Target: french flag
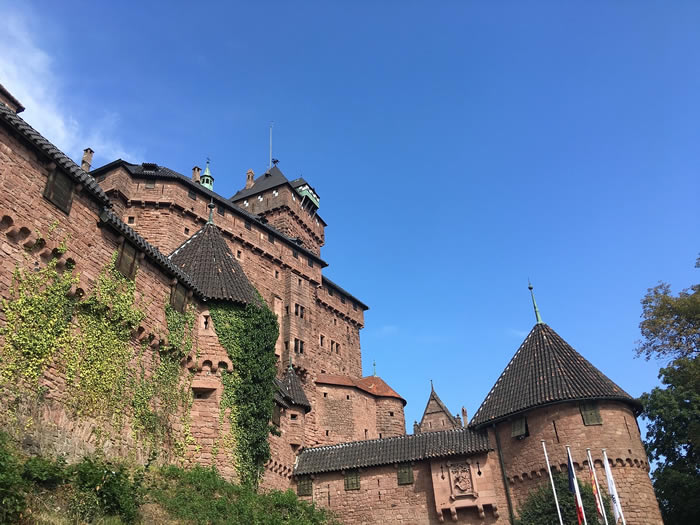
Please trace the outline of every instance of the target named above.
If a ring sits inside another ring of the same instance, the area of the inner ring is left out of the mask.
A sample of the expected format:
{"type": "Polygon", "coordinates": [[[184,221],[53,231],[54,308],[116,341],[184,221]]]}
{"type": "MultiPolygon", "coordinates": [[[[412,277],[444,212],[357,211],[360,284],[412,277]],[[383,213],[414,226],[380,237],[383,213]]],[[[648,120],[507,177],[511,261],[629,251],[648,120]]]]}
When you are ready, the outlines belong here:
{"type": "Polygon", "coordinates": [[[569,491],[575,494],[575,499],[578,522],[579,525],[587,525],[587,523],[583,507],[582,501],[571,455],[570,449],[567,445],[568,467],[569,491]]]}

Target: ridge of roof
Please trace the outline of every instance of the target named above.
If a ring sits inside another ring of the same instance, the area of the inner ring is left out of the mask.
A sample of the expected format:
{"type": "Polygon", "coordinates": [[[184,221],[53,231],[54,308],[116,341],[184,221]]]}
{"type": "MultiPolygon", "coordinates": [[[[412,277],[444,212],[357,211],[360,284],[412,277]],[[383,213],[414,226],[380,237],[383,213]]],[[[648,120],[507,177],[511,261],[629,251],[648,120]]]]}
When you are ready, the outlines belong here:
{"type": "Polygon", "coordinates": [[[209,199],[214,199],[215,203],[223,205],[230,211],[241,216],[267,231],[273,233],[286,242],[296,250],[305,254],[323,267],[328,267],[327,263],[316,254],[304,247],[297,244],[294,240],[267,223],[262,221],[260,217],[244,210],[236,205],[232,201],[192,180],[192,179],[169,168],[152,163],[133,164],[122,159],[118,159],[91,171],[92,177],[98,177],[104,172],[121,164],[130,174],[145,178],[164,179],[176,180],[203,194],[209,199]],[[144,164],[156,167],[153,171],[144,170],[144,164]]]}
{"type": "Polygon", "coordinates": [[[109,208],[113,205],[110,200],[102,189],[92,176],[83,171],[78,165],[31,126],[13,111],[4,103],[0,102],[0,120],[9,125],[19,133],[24,139],[28,141],[48,157],[72,179],[77,183],[82,185],[88,194],[102,205],[109,208]]]}
{"type": "Polygon", "coordinates": [[[407,402],[381,378],[377,376],[368,376],[361,378],[355,379],[351,377],[337,374],[326,374],[322,373],[317,376],[315,383],[328,384],[340,386],[347,386],[356,388],[369,394],[376,397],[389,397],[399,399],[405,407],[407,402]]]}
{"type": "Polygon", "coordinates": [[[369,310],[369,307],[359,299],[325,276],[322,276],[322,284],[329,285],[338,291],[344,294],[353,300],[365,311],[369,310]]]}
{"type": "Polygon", "coordinates": [[[415,461],[433,458],[460,455],[470,455],[491,450],[486,432],[461,427],[456,429],[344,443],[304,449],[297,458],[294,468],[294,475],[302,475],[415,461]]]}
{"type": "Polygon", "coordinates": [[[187,273],[196,285],[208,299],[231,301],[246,304],[257,303],[257,293],[231,252],[226,242],[215,224],[207,222],[204,226],[178,247],[168,256],[168,260],[179,269],[187,273]]]}
{"type": "Polygon", "coordinates": [[[539,323],[534,326],[504,370],[474,415],[469,426],[476,428],[505,419],[509,416],[537,407],[568,401],[599,400],[619,400],[639,408],[639,403],[588,361],[545,323],[539,323]]]}

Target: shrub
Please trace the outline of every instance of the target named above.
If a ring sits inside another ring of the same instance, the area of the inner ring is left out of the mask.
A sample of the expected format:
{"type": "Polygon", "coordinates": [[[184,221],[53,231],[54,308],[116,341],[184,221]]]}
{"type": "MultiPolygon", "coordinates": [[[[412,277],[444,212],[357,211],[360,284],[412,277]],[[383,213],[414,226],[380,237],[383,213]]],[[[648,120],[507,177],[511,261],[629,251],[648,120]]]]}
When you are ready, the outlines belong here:
{"type": "Polygon", "coordinates": [[[79,463],[75,464],[72,468],[75,489],[87,498],[92,499],[94,495],[99,503],[99,509],[102,514],[109,515],[118,515],[127,523],[134,522],[138,516],[138,510],[142,500],[142,491],[139,477],[133,481],[124,465],[108,462],[95,458],[86,457],[79,463]]]}
{"type": "MultiPolygon", "coordinates": [[[[531,492],[523,505],[519,507],[517,525],[550,525],[559,521],[552,491],[551,484],[547,481],[531,492]]],[[[553,477],[563,521],[565,525],[578,525],[574,495],[569,490],[568,475],[557,473],[553,477]]],[[[593,523],[597,514],[595,500],[591,486],[579,480],[579,486],[585,514],[589,523],[593,523]]],[[[613,517],[610,511],[610,505],[609,498],[604,494],[604,507],[607,514],[609,523],[614,523],[613,517]]]]}
{"type": "Polygon", "coordinates": [[[25,483],[21,476],[22,470],[20,464],[11,447],[9,437],[4,433],[0,432],[0,523],[13,523],[19,520],[26,507],[25,492],[25,483]]]}
{"type": "Polygon", "coordinates": [[[53,488],[65,481],[66,475],[66,464],[65,459],[61,456],[54,460],[40,456],[35,456],[30,458],[25,462],[23,470],[23,478],[29,482],[33,482],[45,488],[53,488]]]}

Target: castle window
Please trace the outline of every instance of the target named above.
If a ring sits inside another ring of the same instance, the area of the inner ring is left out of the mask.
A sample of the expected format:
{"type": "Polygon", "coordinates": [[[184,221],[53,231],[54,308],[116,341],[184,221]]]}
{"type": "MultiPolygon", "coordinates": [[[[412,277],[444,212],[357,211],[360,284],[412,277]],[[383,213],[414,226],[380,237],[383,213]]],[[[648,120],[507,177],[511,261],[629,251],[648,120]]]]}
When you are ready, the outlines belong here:
{"type": "Polygon", "coordinates": [[[584,425],[588,426],[595,425],[602,425],[602,420],[597,403],[584,403],[580,405],[580,410],[582,417],[584,425]]]}
{"type": "Polygon", "coordinates": [[[137,252],[135,247],[128,242],[124,241],[119,251],[116,266],[117,270],[128,279],[133,279],[136,273],[138,267],[137,258],[137,252]]]}
{"type": "Polygon", "coordinates": [[[357,311],[357,302],[356,304],[353,300],[352,306],[354,311],[357,311]]]}
{"type": "Polygon", "coordinates": [[[320,346],[323,347],[324,347],[324,335],[320,335],[320,346]]]}
{"type": "Polygon", "coordinates": [[[285,350],[288,351],[289,349],[289,341],[285,341],[284,344],[285,350]]]}
{"type": "Polygon", "coordinates": [[[217,213],[222,216],[225,216],[225,208],[221,205],[220,204],[217,208],[217,213]]]}
{"type": "Polygon", "coordinates": [[[312,480],[310,477],[306,476],[299,479],[297,485],[297,496],[311,496],[313,487],[312,480]]]}
{"type": "Polygon", "coordinates": [[[326,392],[324,392],[323,395],[324,398],[327,398],[328,397],[328,393],[326,392]]]}
{"type": "Polygon", "coordinates": [[[268,241],[273,244],[275,243],[275,240],[273,234],[270,232],[268,232],[268,241]]]}
{"type": "Polygon", "coordinates": [[[313,267],[314,266],[313,261],[310,257],[307,260],[308,265],[309,267],[313,267]]]}
{"type": "Polygon", "coordinates": [[[272,418],[272,422],[275,426],[279,427],[281,423],[281,411],[280,406],[275,403],[273,410],[272,418]]]}
{"type": "Polygon", "coordinates": [[[135,220],[135,217],[131,216],[129,216],[128,219],[128,224],[134,224],[135,220]]]}
{"type": "Polygon", "coordinates": [[[286,315],[289,315],[289,305],[286,305],[285,307],[285,311],[286,315]]]}
{"type": "MultiPolygon", "coordinates": [[[[182,284],[178,283],[171,289],[170,304],[173,309],[179,312],[184,312],[187,302],[187,290],[182,284]]],[[[207,323],[205,321],[205,328],[207,323]]]]}
{"type": "Polygon", "coordinates": [[[390,410],[389,415],[390,417],[394,417],[394,412],[391,412],[390,410]]]}
{"type": "Polygon", "coordinates": [[[529,435],[526,418],[524,416],[512,420],[511,436],[519,439],[523,439],[529,435]]]}
{"type": "Polygon", "coordinates": [[[279,279],[279,271],[277,270],[275,270],[274,273],[275,278],[278,279],[279,279]]]}
{"type": "Polygon", "coordinates": [[[248,230],[252,230],[252,225],[249,221],[245,221],[245,228],[248,230]]]}
{"type": "Polygon", "coordinates": [[[188,197],[193,200],[196,200],[196,192],[193,190],[189,190],[188,193],[188,197]]]}
{"type": "Polygon", "coordinates": [[[299,316],[299,309],[300,305],[299,304],[295,304],[295,315],[298,316],[299,316]]]}
{"type": "Polygon", "coordinates": [[[332,289],[330,288],[328,288],[327,291],[328,291],[328,295],[332,297],[333,295],[334,297],[334,293],[332,289]]]}
{"type": "Polygon", "coordinates": [[[241,260],[242,254],[241,250],[237,250],[237,258],[241,260]]]}
{"type": "Polygon", "coordinates": [[[54,170],[48,177],[47,183],[43,195],[46,198],[64,212],[68,214],[71,208],[74,183],[66,174],[58,170],[54,170]]]}
{"type": "Polygon", "coordinates": [[[185,235],[189,235],[190,232],[189,228],[185,227],[184,229],[184,233],[185,235]]]}
{"type": "Polygon", "coordinates": [[[360,490],[360,476],[358,470],[350,470],[345,473],[344,480],[344,487],[346,491],[353,490],[360,490]]]}
{"type": "Polygon", "coordinates": [[[330,347],[332,353],[335,349],[335,341],[331,340],[331,344],[330,347]]]}
{"type": "Polygon", "coordinates": [[[154,189],[155,187],[155,180],[147,180],[145,183],[145,188],[148,189],[154,189]]]}
{"type": "Polygon", "coordinates": [[[342,295],[340,296],[341,302],[342,304],[346,304],[346,300],[344,295],[342,295]]]}
{"type": "Polygon", "coordinates": [[[204,315],[203,318],[203,325],[205,330],[208,330],[209,328],[210,316],[208,315],[204,315]]]}
{"type": "Polygon", "coordinates": [[[290,414],[290,419],[293,420],[297,420],[298,416],[297,414],[290,414]]]}
{"type": "Polygon", "coordinates": [[[292,254],[294,258],[298,258],[299,253],[297,252],[299,251],[294,250],[293,249],[292,254]]]}
{"type": "Polygon", "coordinates": [[[413,470],[410,464],[405,463],[398,466],[397,475],[397,479],[398,485],[404,485],[413,484],[414,482],[413,470]]]}
{"type": "Polygon", "coordinates": [[[294,340],[294,350],[296,353],[303,354],[304,350],[304,343],[303,341],[296,338],[294,340]]]}
{"type": "Polygon", "coordinates": [[[339,354],[340,352],[340,346],[342,346],[338,343],[336,343],[336,353],[339,354]]]}

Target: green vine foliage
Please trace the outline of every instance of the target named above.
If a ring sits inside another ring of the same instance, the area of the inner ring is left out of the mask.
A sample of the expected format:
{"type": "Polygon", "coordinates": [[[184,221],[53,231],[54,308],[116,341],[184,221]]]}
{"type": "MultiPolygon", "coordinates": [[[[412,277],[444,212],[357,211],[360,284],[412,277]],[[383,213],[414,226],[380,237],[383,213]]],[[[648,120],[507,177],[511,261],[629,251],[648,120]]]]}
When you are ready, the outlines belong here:
{"type": "Polygon", "coordinates": [[[32,270],[16,268],[13,274],[13,280],[8,299],[2,299],[2,311],[5,317],[5,324],[0,329],[0,337],[4,337],[4,343],[0,351],[2,362],[1,373],[3,380],[8,381],[18,378],[35,381],[39,378],[58,350],[67,346],[71,339],[70,325],[75,302],[68,294],[72,286],[78,283],[78,279],[69,270],[61,273],[57,270],[57,262],[54,258],[45,267],[32,270]]]}
{"type": "Polygon", "coordinates": [[[126,278],[114,267],[114,259],[99,275],[92,293],[76,306],[76,335],[66,351],[66,369],[75,409],[79,415],[110,415],[118,417],[122,415],[129,371],[129,363],[134,355],[130,338],[146,315],[135,305],[134,294],[135,282],[126,278]]]}
{"type": "Polygon", "coordinates": [[[262,475],[265,462],[271,457],[268,439],[270,432],[270,421],[274,404],[274,378],[276,373],[274,348],[279,332],[277,319],[260,297],[259,303],[243,307],[228,303],[217,303],[210,307],[211,316],[219,341],[226,350],[233,364],[233,370],[222,374],[224,389],[220,410],[229,410],[232,435],[232,439],[224,439],[224,444],[232,446],[237,473],[242,484],[256,488],[262,475]]]}

